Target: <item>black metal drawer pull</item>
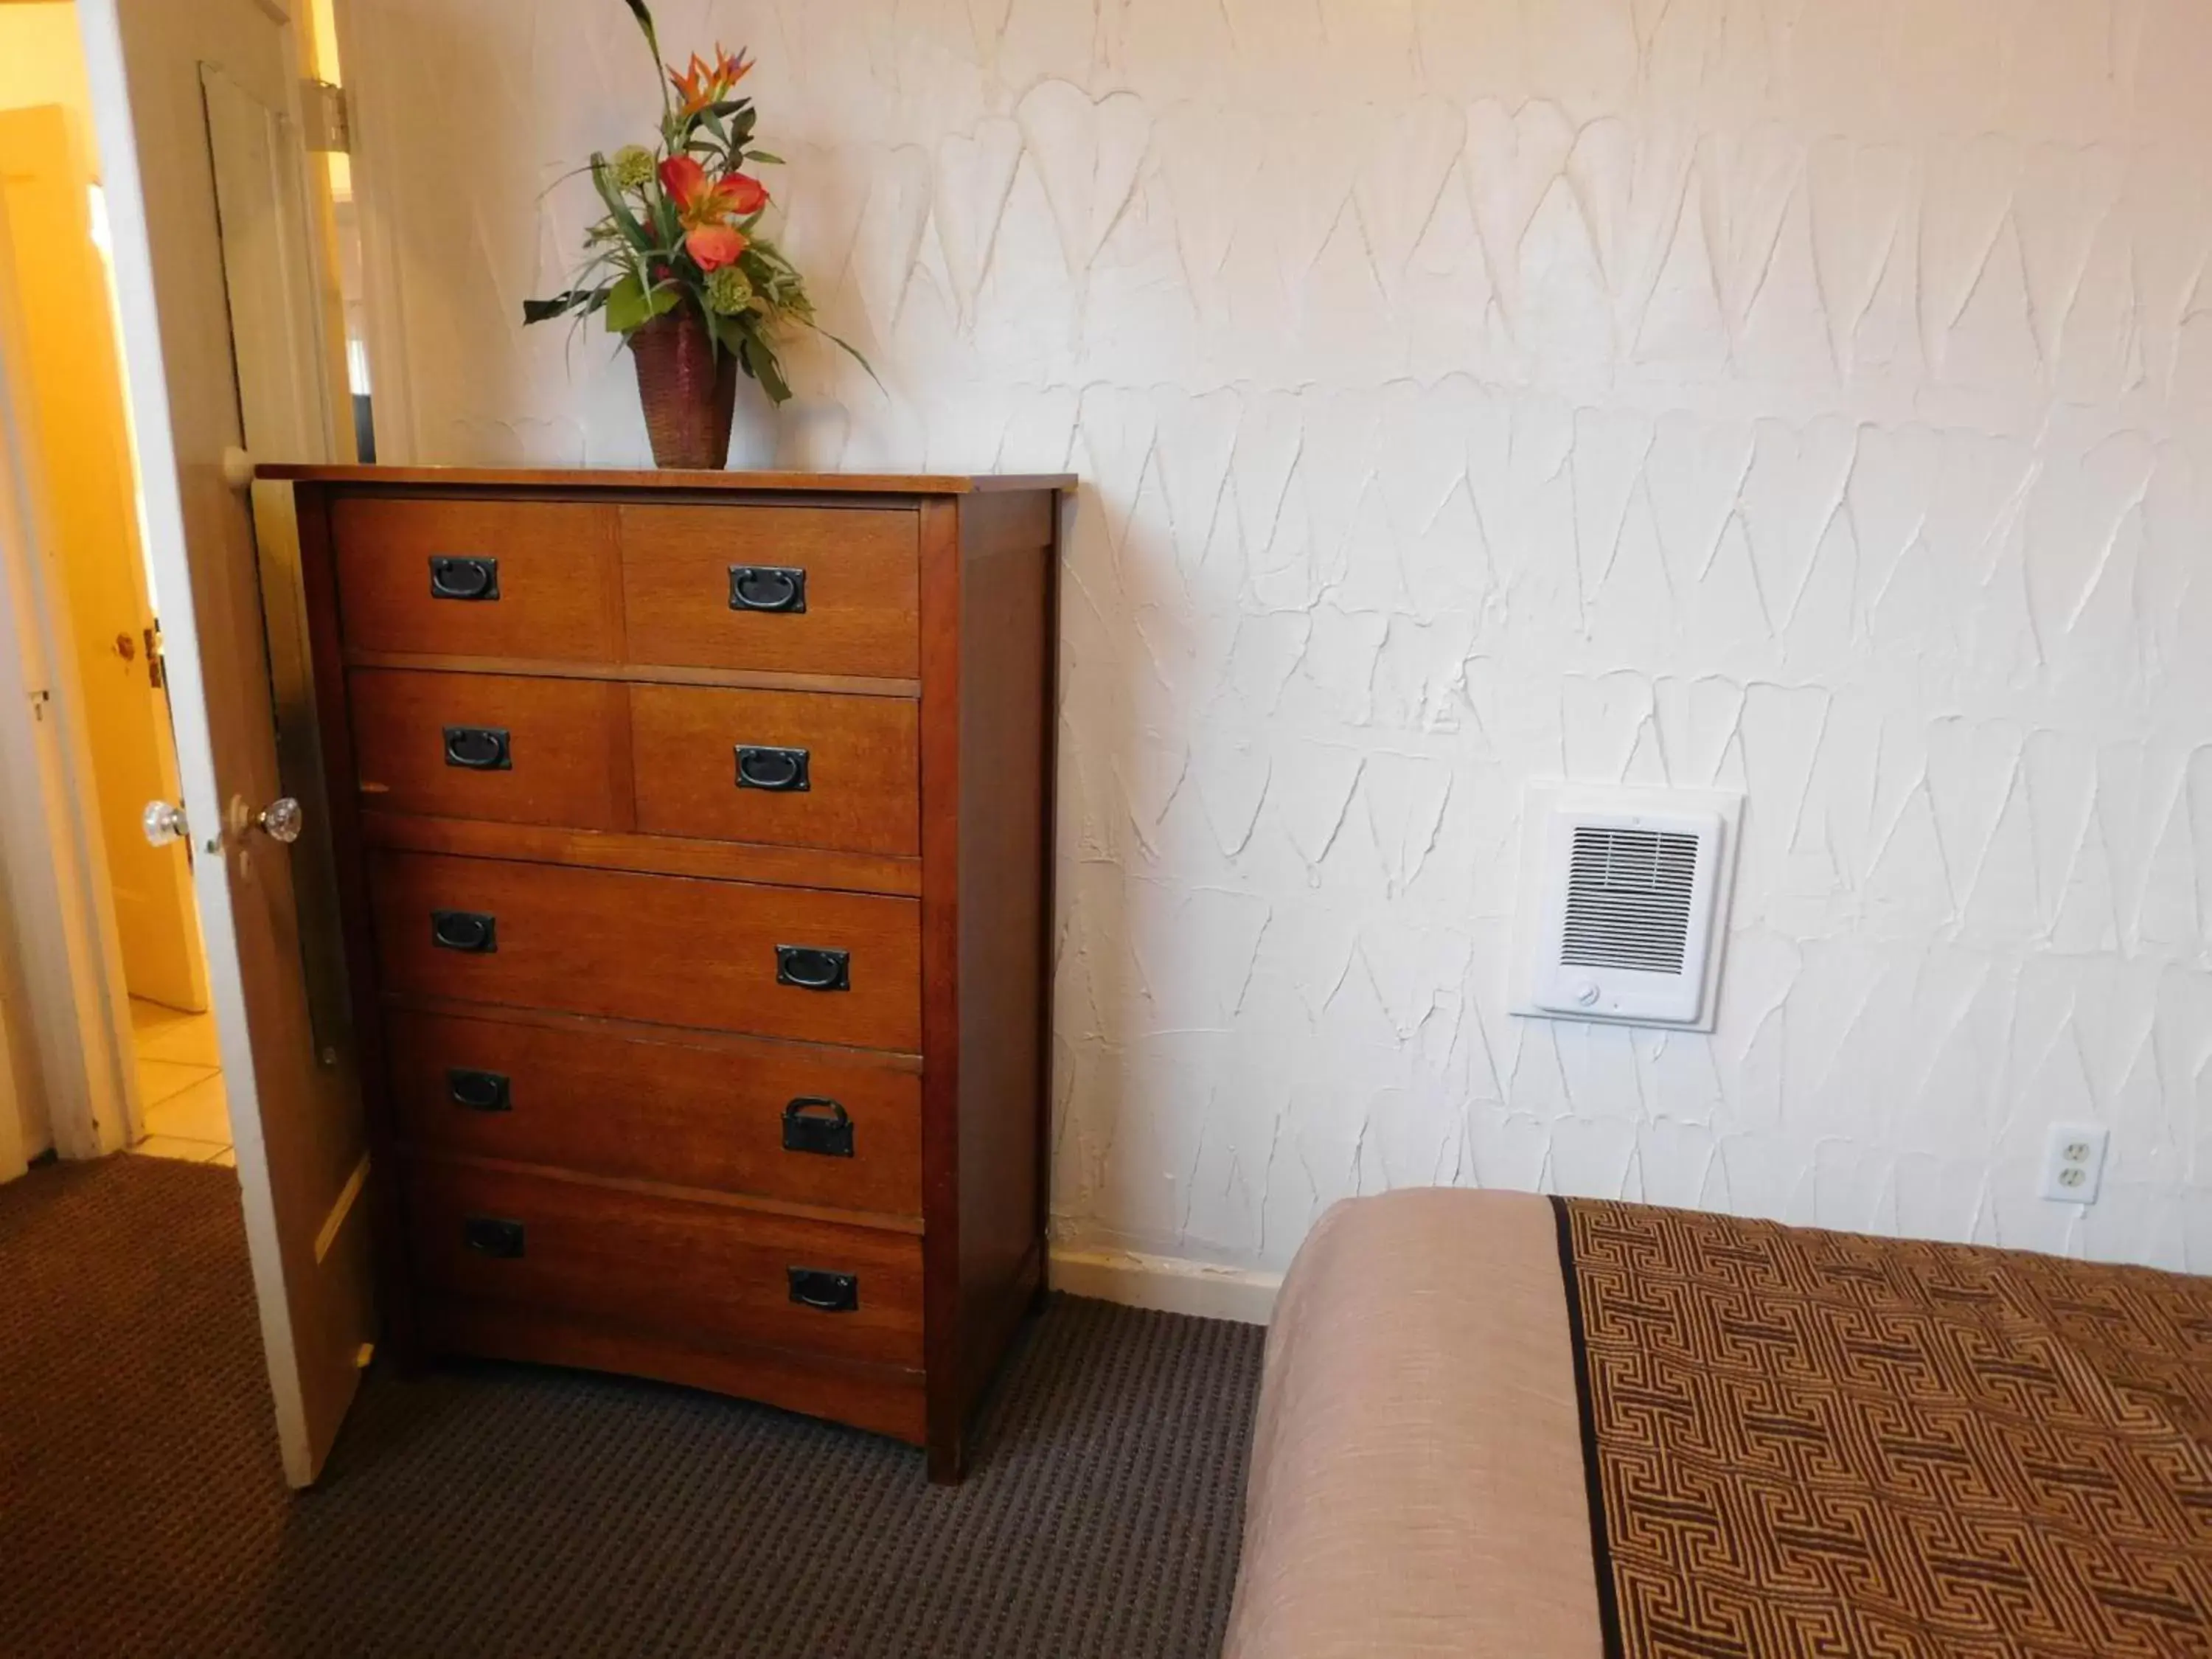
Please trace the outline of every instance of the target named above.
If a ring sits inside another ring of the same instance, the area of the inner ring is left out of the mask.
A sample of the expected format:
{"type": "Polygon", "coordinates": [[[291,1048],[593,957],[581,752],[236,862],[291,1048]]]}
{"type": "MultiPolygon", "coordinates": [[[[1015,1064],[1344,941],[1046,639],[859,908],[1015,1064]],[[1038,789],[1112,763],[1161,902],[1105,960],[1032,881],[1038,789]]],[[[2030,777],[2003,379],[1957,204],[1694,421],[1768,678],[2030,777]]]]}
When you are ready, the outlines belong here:
{"type": "Polygon", "coordinates": [[[518,1259],[525,1255],[525,1224],[519,1220],[473,1215],[465,1219],[463,1230],[464,1241],[469,1249],[487,1256],[504,1260],[518,1259]]]}
{"type": "Polygon", "coordinates": [[[445,760],[448,766],[480,770],[511,770],[511,750],[509,732],[503,728],[449,726],[443,728],[445,760]]]}
{"type": "Polygon", "coordinates": [[[489,1071],[462,1067],[450,1067],[446,1073],[449,1097],[453,1103],[471,1110],[489,1113],[511,1110],[510,1080],[507,1075],[489,1071]]]}
{"type": "Polygon", "coordinates": [[[737,787],[776,793],[799,793],[811,791],[811,756],[807,749],[741,745],[735,747],[737,787]]]}
{"type": "Polygon", "coordinates": [[[494,601],[501,598],[496,557],[432,556],[429,559],[430,590],[433,599],[466,601],[494,601]]]}
{"type": "Polygon", "coordinates": [[[729,567],[729,608],[734,611],[797,614],[806,611],[806,571],[800,568],[735,565],[729,567]]]}
{"type": "Polygon", "coordinates": [[[824,1097],[802,1097],[791,1099],[782,1114],[782,1146],[787,1152],[848,1158],[854,1157],[854,1127],[844,1108],[836,1101],[824,1097]]]}
{"type": "Polygon", "coordinates": [[[443,909],[431,912],[431,931],[434,947],[465,953],[489,953],[496,951],[496,917],[489,914],[443,909]]]}
{"type": "Polygon", "coordinates": [[[780,945],[776,947],[777,983],[817,991],[849,991],[849,954],[847,951],[780,945]]]}
{"type": "Polygon", "coordinates": [[[823,1311],[840,1312],[857,1310],[860,1306],[857,1274],[790,1266],[787,1270],[791,1301],[823,1311]]]}

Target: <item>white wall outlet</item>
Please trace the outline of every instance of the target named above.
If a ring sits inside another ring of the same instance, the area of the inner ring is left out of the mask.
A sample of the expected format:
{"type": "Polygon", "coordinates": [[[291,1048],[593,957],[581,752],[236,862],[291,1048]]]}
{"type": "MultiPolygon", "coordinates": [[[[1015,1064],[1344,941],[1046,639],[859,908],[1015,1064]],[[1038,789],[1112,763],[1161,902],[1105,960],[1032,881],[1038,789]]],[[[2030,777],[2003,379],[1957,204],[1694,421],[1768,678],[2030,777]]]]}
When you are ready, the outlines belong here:
{"type": "Polygon", "coordinates": [[[2039,1190],[2044,1200],[2091,1205],[2098,1200],[2110,1132],[2103,1127],[2077,1123],[2057,1123],[2049,1130],[2039,1190]]]}

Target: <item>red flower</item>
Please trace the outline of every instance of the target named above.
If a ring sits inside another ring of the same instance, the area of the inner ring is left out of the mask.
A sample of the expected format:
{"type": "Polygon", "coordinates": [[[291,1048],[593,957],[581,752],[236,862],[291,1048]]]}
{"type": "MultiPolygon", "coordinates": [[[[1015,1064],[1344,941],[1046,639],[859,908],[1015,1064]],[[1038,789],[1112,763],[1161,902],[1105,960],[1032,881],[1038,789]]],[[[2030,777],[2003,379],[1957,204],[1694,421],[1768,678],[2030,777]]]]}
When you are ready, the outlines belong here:
{"type": "Polygon", "coordinates": [[[690,155],[676,155],[661,161],[658,173],[663,186],[677,206],[679,221],[686,228],[685,248],[703,272],[735,261],[748,246],[747,239],[728,222],[759,210],[769,198],[764,187],[746,174],[732,173],[711,180],[700,163],[690,155]]]}

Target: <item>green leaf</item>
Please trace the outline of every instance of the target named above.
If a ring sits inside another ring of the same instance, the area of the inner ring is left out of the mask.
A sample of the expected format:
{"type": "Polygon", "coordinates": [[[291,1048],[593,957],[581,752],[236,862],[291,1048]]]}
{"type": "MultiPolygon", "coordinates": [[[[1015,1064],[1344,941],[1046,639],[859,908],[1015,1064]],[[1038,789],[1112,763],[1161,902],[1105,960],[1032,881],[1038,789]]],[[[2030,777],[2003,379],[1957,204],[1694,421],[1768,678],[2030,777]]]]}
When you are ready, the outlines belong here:
{"type": "Polygon", "coordinates": [[[623,277],[609,289],[605,307],[608,329],[612,331],[626,334],[641,326],[654,314],[640,278],[634,273],[623,277]]]}
{"type": "Polygon", "coordinates": [[[757,337],[747,337],[740,360],[748,373],[757,379],[773,403],[780,405],[791,398],[793,393],[783,376],[775,352],[757,337]]]}
{"type": "Polygon", "coordinates": [[[643,254],[652,252],[652,244],[631,214],[628,205],[612,178],[611,170],[603,155],[594,152],[590,170],[595,187],[608,208],[611,219],[623,239],[637,253],[643,254]]]}
{"type": "Polygon", "coordinates": [[[787,165],[783,157],[756,148],[747,151],[745,158],[748,161],[779,165],[787,165]]]}
{"type": "Polygon", "coordinates": [[[586,302],[595,297],[595,290],[573,289],[545,300],[526,300],[523,303],[524,325],[550,320],[574,309],[583,309],[586,302]]]}
{"type": "Polygon", "coordinates": [[[664,102],[664,122],[672,107],[672,89],[664,72],[654,21],[645,0],[625,0],[647,44],[653,62],[654,75],[664,102]]]}
{"type": "Polygon", "coordinates": [[[888,395],[888,392],[867,360],[858,349],[840,337],[828,331],[817,329],[819,332],[848,354],[868,374],[872,380],[888,395]]]}

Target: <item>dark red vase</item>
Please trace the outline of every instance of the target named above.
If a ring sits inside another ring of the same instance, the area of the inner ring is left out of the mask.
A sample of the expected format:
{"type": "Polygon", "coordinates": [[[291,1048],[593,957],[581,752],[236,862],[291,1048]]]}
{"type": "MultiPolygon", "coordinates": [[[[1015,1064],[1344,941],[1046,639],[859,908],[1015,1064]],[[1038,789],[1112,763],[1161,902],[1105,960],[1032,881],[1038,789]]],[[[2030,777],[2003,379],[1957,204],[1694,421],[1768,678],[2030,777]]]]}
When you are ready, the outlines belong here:
{"type": "Polygon", "coordinates": [[[635,357],[641,405],[656,466],[665,469],[720,470],[726,466],[739,368],[734,355],[717,349],[705,318],[688,301],[630,332],[627,340],[635,357]]]}

